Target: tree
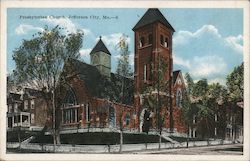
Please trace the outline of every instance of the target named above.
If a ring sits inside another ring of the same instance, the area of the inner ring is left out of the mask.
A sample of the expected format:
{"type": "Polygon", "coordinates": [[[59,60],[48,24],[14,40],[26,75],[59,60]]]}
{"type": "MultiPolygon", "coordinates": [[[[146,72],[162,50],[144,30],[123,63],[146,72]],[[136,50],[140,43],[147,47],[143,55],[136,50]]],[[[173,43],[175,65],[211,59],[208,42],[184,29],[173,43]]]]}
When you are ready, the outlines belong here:
{"type": "MultiPolygon", "coordinates": [[[[158,130],[159,140],[159,150],[161,147],[161,137],[163,124],[165,121],[167,113],[166,108],[161,108],[163,107],[167,107],[169,102],[170,106],[169,104],[170,108],[171,106],[170,100],[172,99],[167,97],[171,95],[170,81],[171,79],[167,81],[165,76],[168,64],[164,61],[164,58],[158,55],[158,61],[157,70],[155,73],[155,79],[148,85],[144,87],[143,92],[143,106],[152,113],[155,114],[155,124],[158,130]]],[[[152,64],[151,67],[151,75],[153,75],[154,68],[152,64]]],[[[148,127],[151,124],[147,124],[148,127]]]]}
{"type": "Polygon", "coordinates": [[[77,59],[80,56],[79,51],[82,46],[82,39],[83,33],[79,31],[66,35],[64,35],[60,32],[65,29],[58,26],[50,29],[45,25],[44,31],[34,34],[32,39],[23,41],[20,47],[14,50],[13,60],[15,61],[16,67],[14,73],[17,77],[19,82],[37,89],[42,91],[43,96],[47,103],[49,117],[52,118],[52,130],[54,141],[54,145],[59,143],[59,135],[55,135],[57,133],[59,134],[58,129],[56,129],[56,122],[55,118],[56,114],[56,107],[58,107],[57,101],[55,100],[57,96],[56,90],[63,67],[65,63],[69,58],[73,58],[77,59]]]}
{"type": "MultiPolygon", "coordinates": [[[[122,85],[120,90],[119,88],[118,91],[120,91],[120,97],[121,103],[124,103],[127,94],[125,84],[125,79],[126,79],[132,76],[131,65],[130,67],[129,60],[129,52],[128,48],[129,48],[127,41],[126,43],[127,37],[128,36],[122,35],[118,44],[120,55],[118,62],[117,69],[116,71],[119,76],[121,76],[122,82],[121,81],[122,85]]],[[[120,137],[120,147],[119,151],[120,153],[122,152],[123,138],[123,124],[124,108],[121,108],[119,112],[118,111],[119,119],[120,137]]]]}
{"type": "Polygon", "coordinates": [[[185,76],[186,81],[187,85],[186,89],[183,95],[182,104],[181,112],[182,118],[187,126],[187,146],[188,148],[189,136],[190,136],[189,129],[192,128],[193,128],[193,120],[194,118],[197,114],[198,110],[196,105],[195,102],[192,102],[191,99],[193,91],[194,85],[194,84],[193,80],[189,74],[190,73],[186,73],[185,76]]]}
{"type": "Polygon", "coordinates": [[[243,62],[241,65],[234,68],[233,72],[228,75],[226,79],[228,79],[227,80],[226,84],[229,92],[229,97],[230,101],[236,103],[234,102],[243,101],[244,91],[244,73],[244,69],[243,62]]]}
{"type": "Polygon", "coordinates": [[[239,102],[243,102],[244,96],[244,65],[243,63],[239,66],[235,67],[233,71],[227,76],[227,80],[226,84],[228,89],[228,100],[231,111],[232,115],[233,114],[232,118],[233,130],[233,135],[234,135],[233,139],[235,142],[236,138],[236,134],[237,126],[236,127],[237,122],[237,120],[240,125],[241,123],[240,119],[241,120],[242,120],[243,114],[242,115],[238,109],[237,111],[237,103],[239,102]],[[237,118],[238,116],[238,119],[237,118]]]}

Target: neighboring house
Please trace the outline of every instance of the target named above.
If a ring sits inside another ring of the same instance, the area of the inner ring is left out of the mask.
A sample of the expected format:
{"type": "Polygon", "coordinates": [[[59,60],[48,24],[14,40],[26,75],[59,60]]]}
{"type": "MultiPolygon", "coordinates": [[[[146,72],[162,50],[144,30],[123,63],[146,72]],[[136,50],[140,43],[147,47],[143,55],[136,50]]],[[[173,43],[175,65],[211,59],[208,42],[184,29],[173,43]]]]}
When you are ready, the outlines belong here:
{"type": "Polygon", "coordinates": [[[47,110],[46,112],[47,107],[46,103],[42,97],[40,92],[36,90],[28,88],[24,88],[22,92],[16,93],[8,93],[7,98],[7,105],[8,109],[7,114],[7,127],[10,131],[11,130],[16,127],[20,127],[27,130],[41,130],[45,124],[45,123],[47,116],[47,110]]]}

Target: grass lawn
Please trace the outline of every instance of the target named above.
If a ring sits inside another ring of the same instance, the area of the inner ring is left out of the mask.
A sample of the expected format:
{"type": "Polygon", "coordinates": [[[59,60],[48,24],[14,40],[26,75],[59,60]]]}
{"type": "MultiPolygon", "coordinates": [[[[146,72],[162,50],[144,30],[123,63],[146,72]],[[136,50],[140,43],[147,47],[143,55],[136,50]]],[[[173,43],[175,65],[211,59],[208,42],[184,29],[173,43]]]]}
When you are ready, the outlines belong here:
{"type": "MultiPolygon", "coordinates": [[[[87,145],[110,145],[119,144],[120,140],[120,135],[119,133],[109,132],[87,132],[85,133],[63,134],[61,134],[61,143],[64,144],[68,144],[87,145]]],[[[136,134],[129,134],[125,133],[127,134],[123,134],[123,143],[126,144],[133,144],[146,143],[144,142],[151,143],[157,143],[159,139],[160,138],[156,135],[136,134]]],[[[30,142],[37,143],[52,144],[53,142],[53,137],[50,135],[44,135],[42,136],[38,136],[33,140],[30,142]]],[[[169,142],[163,138],[162,137],[162,142],[169,142]]]]}
{"type": "Polygon", "coordinates": [[[36,132],[28,131],[20,130],[22,131],[8,131],[7,134],[7,142],[19,142],[18,137],[19,134],[20,136],[20,140],[23,141],[33,135],[34,135],[38,134],[36,132]]]}

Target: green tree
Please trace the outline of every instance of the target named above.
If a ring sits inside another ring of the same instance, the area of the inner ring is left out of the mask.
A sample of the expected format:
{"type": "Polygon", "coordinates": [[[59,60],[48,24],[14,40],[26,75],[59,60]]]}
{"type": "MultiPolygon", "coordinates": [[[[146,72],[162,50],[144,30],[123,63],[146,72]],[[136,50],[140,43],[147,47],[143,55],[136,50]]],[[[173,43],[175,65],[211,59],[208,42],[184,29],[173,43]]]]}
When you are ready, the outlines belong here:
{"type": "MultiPolygon", "coordinates": [[[[117,89],[119,91],[120,95],[120,99],[121,103],[125,103],[125,99],[128,95],[129,94],[127,90],[125,90],[129,87],[126,87],[126,79],[131,77],[132,76],[132,72],[131,67],[129,63],[129,46],[127,42],[127,36],[126,36],[123,34],[118,44],[120,56],[118,62],[116,73],[120,76],[121,80],[121,88],[117,89]]],[[[123,124],[124,112],[125,112],[123,107],[119,112],[118,114],[119,119],[120,137],[120,147],[119,151],[120,153],[122,152],[123,138],[123,124]]]]}
{"type": "Polygon", "coordinates": [[[227,80],[226,84],[228,89],[228,102],[232,115],[233,134],[233,138],[234,142],[236,140],[236,136],[237,124],[242,124],[243,120],[243,114],[238,110],[237,105],[238,102],[243,102],[244,96],[244,65],[243,63],[239,66],[235,67],[233,71],[227,76],[227,80]]]}
{"type": "Polygon", "coordinates": [[[193,80],[189,74],[190,73],[186,73],[185,75],[185,79],[187,84],[186,89],[183,95],[182,104],[181,112],[182,118],[187,126],[187,146],[188,148],[189,136],[190,136],[189,131],[190,128],[193,128],[193,120],[194,118],[197,114],[198,110],[196,104],[196,103],[191,101],[194,85],[194,84],[193,80]]]}
{"type": "Polygon", "coordinates": [[[239,66],[235,67],[232,73],[231,73],[227,76],[227,80],[226,84],[229,92],[229,98],[231,102],[236,102],[241,101],[243,100],[244,90],[244,68],[243,63],[239,66]]]}
{"type": "Polygon", "coordinates": [[[55,100],[57,96],[56,89],[60,79],[61,74],[64,64],[69,58],[73,58],[78,59],[80,55],[79,51],[82,46],[82,39],[83,33],[79,31],[66,35],[62,34],[63,28],[57,26],[51,29],[45,26],[44,31],[34,34],[32,39],[23,41],[20,47],[14,50],[13,58],[14,62],[15,60],[16,68],[13,73],[17,76],[17,81],[42,91],[43,92],[43,96],[47,103],[47,107],[53,107],[49,109],[48,114],[52,121],[52,130],[54,141],[54,145],[60,142],[59,138],[60,138],[58,130],[56,130],[56,107],[58,107],[55,100]],[[58,135],[55,134],[58,133],[58,135]]]}

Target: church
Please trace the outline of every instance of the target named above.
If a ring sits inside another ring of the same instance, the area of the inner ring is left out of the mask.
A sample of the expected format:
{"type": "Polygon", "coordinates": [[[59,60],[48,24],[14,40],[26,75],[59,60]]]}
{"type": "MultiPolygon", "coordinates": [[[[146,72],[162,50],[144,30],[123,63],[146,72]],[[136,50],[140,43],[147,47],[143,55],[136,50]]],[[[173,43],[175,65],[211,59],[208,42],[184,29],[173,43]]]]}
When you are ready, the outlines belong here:
{"type": "Polygon", "coordinates": [[[72,59],[65,65],[63,73],[65,76],[65,80],[63,80],[64,91],[60,100],[63,104],[60,109],[60,115],[59,119],[61,130],[75,128],[83,129],[94,128],[99,128],[106,129],[110,131],[114,131],[118,129],[131,130],[138,132],[144,132],[143,127],[145,123],[146,113],[149,112],[150,126],[149,131],[157,130],[157,109],[164,119],[162,126],[163,131],[168,132],[185,133],[186,129],[182,121],[180,112],[182,95],[185,89],[185,85],[181,71],[173,71],[172,41],[172,37],[175,30],[158,9],[148,9],[146,12],[133,28],[135,42],[134,47],[135,51],[134,62],[134,78],[127,78],[111,72],[111,54],[109,50],[106,46],[101,37],[90,53],[90,64],[72,59]],[[163,79],[166,83],[164,88],[167,92],[158,90],[158,95],[164,95],[166,103],[161,105],[161,107],[155,105],[155,109],[150,109],[144,106],[145,96],[148,95],[143,89],[157,84],[160,67],[162,62],[164,62],[164,68],[163,79]],[[122,86],[121,82],[124,82],[125,90],[125,94],[121,98],[121,90],[122,86]]]}
{"type": "MultiPolygon", "coordinates": [[[[173,71],[172,40],[174,29],[158,9],[148,9],[138,22],[133,27],[135,43],[134,44],[134,72],[133,77],[124,77],[116,73],[111,73],[111,58],[112,54],[100,37],[90,53],[90,64],[74,59],[70,59],[64,66],[57,93],[58,93],[56,105],[57,109],[56,114],[56,125],[61,133],[66,133],[76,129],[83,132],[92,130],[99,131],[107,131],[116,132],[120,130],[132,132],[156,132],[159,128],[159,115],[162,119],[161,127],[162,131],[167,133],[171,132],[184,134],[187,130],[182,121],[181,116],[181,102],[182,96],[185,90],[185,85],[182,74],[180,70],[173,71]],[[162,102],[157,101],[152,105],[148,107],[146,103],[147,97],[152,95],[162,102]],[[156,88],[159,84],[160,70],[161,72],[161,83],[162,88],[156,88]],[[149,88],[154,89],[150,91],[144,90],[149,88]],[[147,124],[147,130],[144,129],[147,124]]],[[[21,94],[9,93],[8,98],[7,128],[10,129],[21,126],[23,128],[31,130],[42,129],[48,123],[52,121],[51,115],[48,114],[48,109],[39,92],[33,89],[27,89],[21,94]]]]}

